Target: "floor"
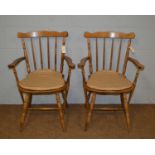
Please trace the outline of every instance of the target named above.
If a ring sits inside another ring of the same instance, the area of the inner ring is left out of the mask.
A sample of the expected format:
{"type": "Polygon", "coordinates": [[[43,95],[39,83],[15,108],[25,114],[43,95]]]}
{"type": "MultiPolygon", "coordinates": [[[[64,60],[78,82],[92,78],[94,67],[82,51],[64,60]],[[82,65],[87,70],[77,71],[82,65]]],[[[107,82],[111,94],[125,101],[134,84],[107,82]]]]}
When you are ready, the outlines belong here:
{"type": "Polygon", "coordinates": [[[131,116],[132,126],[130,130],[127,129],[126,122],[124,115],[124,113],[120,111],[116,112],[110,111],[94,111],[93,115],[92,120],[89,127],[87,132],[84,131],[85,109],[83,105],[69,105],[68,109],[65,112],[65,120],[67,131],[63,132],[60,125],[58,111],[30,111],[28,115],[23,133],[19,131],[19,119],[22,109],[21,105],[0,105],[0,138],[54,138],[52,139],[59,138],[89,138],[95,138],[99,139],[110,138],[155,138],[155,105],[147,104],[143,105],[141,104],[137,105],[131,104],[130,107],[130,112],[131,116]]]}

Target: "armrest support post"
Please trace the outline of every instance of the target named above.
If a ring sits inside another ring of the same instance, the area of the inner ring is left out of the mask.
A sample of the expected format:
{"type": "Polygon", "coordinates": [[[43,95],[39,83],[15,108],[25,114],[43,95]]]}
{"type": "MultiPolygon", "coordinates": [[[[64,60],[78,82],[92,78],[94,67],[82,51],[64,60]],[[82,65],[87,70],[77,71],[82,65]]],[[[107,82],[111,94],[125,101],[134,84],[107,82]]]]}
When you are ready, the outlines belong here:
{"type": "Polygon", "coordinates": [[[67,86],[67,90],[66,94],[68,94],[68,91],[70,83],[71,72],[73,68],[74,69],[75,68],[75,64],[73,63],[71,58],[63,54],[62,53],[61,62],[61,66],[60,70],[63,75],[63,70],[64,66],[63,68],[64,64],[64,62],[65,60],[68,66],[68,73],[66,81],[67,86]]]}

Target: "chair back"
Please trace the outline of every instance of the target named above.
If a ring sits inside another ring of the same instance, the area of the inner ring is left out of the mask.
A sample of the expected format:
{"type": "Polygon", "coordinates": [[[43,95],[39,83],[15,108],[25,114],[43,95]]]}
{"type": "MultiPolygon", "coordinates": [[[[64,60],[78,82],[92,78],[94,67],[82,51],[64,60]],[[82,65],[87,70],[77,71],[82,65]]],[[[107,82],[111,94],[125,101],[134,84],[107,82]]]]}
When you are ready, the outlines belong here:
{"type": "Polygon", "coordinates": [[[19,32],[17,35],[17,37],[21,39],[23,51],[26,58],[26,61],[28,72],[30,72],[34,70],[46,68],[51,69],[58,70],[58,67],[62,68],[60,63],[63,56],[61,49],[62,45],[64,45],[65,47],[66,39],[68,36],[68,32],[64,32],[46,31],[38,31],[36,32],[29,32],[25,33],[19,32]]]}
{"type": "Polygon", "coordinates": [[[133,33],[112,32],[96,32],[94,33],[86,32],[85,31],[84,36],[87,40],[88,51],[88,55],[91,59],[90,64],[90,71],[92,74],[93,70],[99,71],[97,70],[113,70],[117,72],[122,72],[124,75],[126,68],[127,57],[129,56],[129,53],[131,45],[131,40],[135,38],[135,34],[133,33]]]}

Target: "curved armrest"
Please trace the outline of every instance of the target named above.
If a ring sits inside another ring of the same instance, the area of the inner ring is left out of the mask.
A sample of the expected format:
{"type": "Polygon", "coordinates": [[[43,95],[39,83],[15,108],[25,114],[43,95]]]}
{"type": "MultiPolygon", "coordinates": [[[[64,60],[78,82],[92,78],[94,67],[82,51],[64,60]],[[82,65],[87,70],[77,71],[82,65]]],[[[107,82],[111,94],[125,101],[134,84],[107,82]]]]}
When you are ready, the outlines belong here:
{"type": "Polygon", "coordinates": [[[88,55],[87,57],[82,58],[79,64],[78,63],[78,68],[80,68],[80,69],[84,67],[86,63],[89,59],[88,55]]]}
{"type": "MultiPolygon", "coordinates": [[[[67,78],[66,82],[67,86],[66,94],[68,94],[69,87],[70,83],[71,71],[71,70],[75,68],[75,64],[73,63],[71,58],[65,55],[64,56],[62,61],[62,65],[65,59],[65,61],[66,61],[68,66],[69,66],[67,78]]],[[[63,65],[62,66],[62,73],[63,71],[63,65]]]]}
{"type": "Polygon", "coordinates": [[[64,61],[65,59],[67,63],[70,68],[73,69],[75,68],[75,64],[73,63],[71,58],[67,56],[64,56],[64,61]]]}
{"type": "Polygon", "coordinates": [[[143,65],[137,60],[131,57],[128,57],[128,61],[132,62],[138,69],[143,70],[144,70],[144,65],[143,65]]]}
{"type": "Polygon", "coordinates": [[[15,60],[10,64],[8,66],[10,69],[15,68],[21,61],[25,60],[25,57],[22,57],[18,58],[15,60]]]}

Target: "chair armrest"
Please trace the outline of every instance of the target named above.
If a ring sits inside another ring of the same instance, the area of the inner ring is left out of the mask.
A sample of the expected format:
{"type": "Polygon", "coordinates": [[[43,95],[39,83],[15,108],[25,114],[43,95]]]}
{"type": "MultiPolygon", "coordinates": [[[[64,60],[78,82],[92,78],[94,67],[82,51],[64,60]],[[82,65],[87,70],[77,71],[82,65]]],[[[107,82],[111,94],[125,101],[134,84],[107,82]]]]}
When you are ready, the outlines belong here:
{"type": "Polygon", "coordinates": [[[131,57],[128,57],[128,61],[132,62],[139,70],[144,70],[144,65],[139,62],[139,61],[131,57]]]}
{"type": "Polygon", "coordinates": [[[75,64],[73,63],[71,58],[67,56],[64,56],[64,59],[67,63],[70,68],[73,69],[75,68],[75,64]]]}
{"type": "Polygon", "coordinates": [[[9,69],[15,68],[21,61],[25,60],[25,57],[22,57],[18,58],[12,62],[12,63],[8,65],[9,69]]]}
{"type": "Polygon", "coordinates": [[[78,68],[80,68],[80,69],[84,67],[86,63],[89,59],[88,55],[87,57],[82,58],[79,64],[78,63],[78,68]]]}
{"type": "MultiPolygon", "coordinates": [[[[67,85],[66,96],[68,93],[70,83],[71,71],[71,70],[75,68],[75,64],[73,63],[71,58],[65,55],[64,56],[62,61],[64,62],[64,59],[66,61],[69,67],[68,72],[66,83],[67,85]]],[[[63,71],[63,64],[62,66],[62,73],[63,71]]],[[[64,78],[64,77],[63,76],[63,78],[64,78]]]]}

